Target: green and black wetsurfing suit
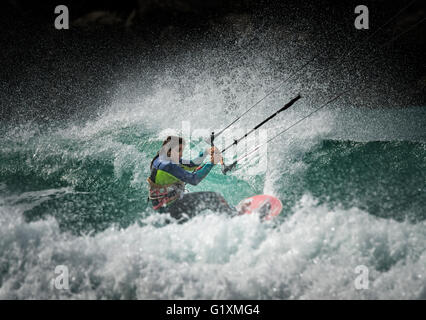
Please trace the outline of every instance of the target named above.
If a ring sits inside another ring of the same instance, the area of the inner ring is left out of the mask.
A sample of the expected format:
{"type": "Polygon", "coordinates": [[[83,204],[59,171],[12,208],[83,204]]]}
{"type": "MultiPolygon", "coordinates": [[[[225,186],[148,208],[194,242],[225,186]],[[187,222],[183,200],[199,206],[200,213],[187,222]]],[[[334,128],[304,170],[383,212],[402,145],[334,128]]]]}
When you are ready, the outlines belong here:
{"type": "Polygon", "coordinates": [[[148,180],[150,187],[150,193],[149,197],[155,210],[169,206],[175,201],[183,196],[185,182],[195,186],[206,177],[214,165],[211,163],[201,164],[206,156],[202,152],[199,157],[192,161],[186,161],[181,158],[179,164],[173,163],[169,157],[158,155],[153,160],[151,168],[151,174],[148,180]]]}

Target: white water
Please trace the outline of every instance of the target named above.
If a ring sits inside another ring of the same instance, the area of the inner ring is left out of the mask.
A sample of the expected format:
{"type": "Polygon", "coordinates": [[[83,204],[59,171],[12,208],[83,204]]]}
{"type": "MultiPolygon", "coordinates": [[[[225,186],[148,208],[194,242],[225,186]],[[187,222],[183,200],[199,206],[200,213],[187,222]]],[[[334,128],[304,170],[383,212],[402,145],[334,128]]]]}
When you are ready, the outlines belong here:
{"type": "MultiPolygon", "coordinates": [[[[1,212],[0,237],[1,265],[10,267],[0,289],[0,299],[54,299],[58,298],[85,299],[115,298],[160,299],[366,299],[426,299],[426,225],[424,221],[415,225],[376,218],[357,209],[346,210],[340,209],[331,210],[316,205],[309,196],[304,196],[294,215],[279,226],[259,222],[254,216],[230,218],[213,214],[197,217],[184,224],[172,224],[158,228],[153,220],[144,226],[134,225],[124,230],[109,229],[92,237],[75,237],[60,232],[54,219],[23,224],[17,211],[13,216],[3,208],[1,212]],[[70,290],[55,289],[51,280],[57,276],[54,272],[56,265],[67,265],[70,275],[70,290]],[[354,283],[358,275],[354,270],[359,264],[369,267],[369,289],[357,290],[354,283]],[[383,265],[388,265],[389,269],[382,269],[383,265]]],[[[150,220],[161,219],[157,216],[151,216],[150,220]]]]}

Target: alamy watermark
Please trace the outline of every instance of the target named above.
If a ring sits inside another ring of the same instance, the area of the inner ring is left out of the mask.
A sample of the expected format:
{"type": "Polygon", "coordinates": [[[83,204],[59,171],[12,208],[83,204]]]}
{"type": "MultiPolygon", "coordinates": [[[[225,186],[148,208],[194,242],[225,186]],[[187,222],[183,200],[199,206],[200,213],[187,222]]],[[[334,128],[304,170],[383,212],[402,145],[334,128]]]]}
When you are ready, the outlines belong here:
{"type": "Polygon", "coordinates": [[[54,12],[54,13],[59,15],[55,18],[54,25],[57,30],[68,29],[69,29],[69,11],[67,6],[63,5],[59,5],[55,7],[54,12]]]}
{"type": "MultiPolygon", "coordinates": [[[[220,151],[227,149],[222,155],[225,162],[230,163],[241,158],[241,164],[250,161],[250,169],[257,173],[263,173],[267,171],[268,148],[267,144],[268,138],[267,129],[259,129],[252,132],[246,129],[240,128],[227,131],[214,139],[214,146],[220,151]],[[235,143],[236,140],[240,142],[235,143]]],[[[211,136],[212,132],[218,133],[221,130],[213,130],[205,128],[198,128],[191,131],[191,125],[189,121],[182,121],[180,130],[170,128],[162,131],[159,136],[162,140],[168,136],[177,136],[182,137],[185,142],[185,153],[182,160],[182,164],[188,164],[190,160],[195,158],[199,155],[193,151],[201,151],[205,151],[211,144],[211,136]],[[188,147],[192,145],[193,149],[188,147]]]]}
{"type": "Polygon", "coordinates": [[[359,14],[356,18],[354,24],[356,29],[361,30],[365,29],[368,30],[369,28],[369,10],[367,6],[365,5],[358,5],[355,9],[355,13],[358,14],[359,14]]]}
{"type": "Polygon", "coordinates": [[[68,290],[69,288],[69,270],[67,266],[63,265],[59,265],[55,267],[54,274],[56,275],[52,281],[53,287],[58,290],[68,290]]]}
{"type": "MultiPolygon", "coordinates": [[[[69,8],[65,5],[57,5],[54,10],[54,13],[57,15],[54,21],[54,27],[58,30],[69,30],[69,8]]],[[[357,5],[354,12],[359,15],[355,19],[354,24],[355,28],[359,30],[369,30],[369,8],[365,5],[357,5]]]]}
{"type": "Polygon", "coordinates": [[[357,265],[354,271],[357,274],[359,274],[356,278],[354,282],[354,285],[357,290],[365,290],[369,289],[369,268],[364,265],[357,265]]]}

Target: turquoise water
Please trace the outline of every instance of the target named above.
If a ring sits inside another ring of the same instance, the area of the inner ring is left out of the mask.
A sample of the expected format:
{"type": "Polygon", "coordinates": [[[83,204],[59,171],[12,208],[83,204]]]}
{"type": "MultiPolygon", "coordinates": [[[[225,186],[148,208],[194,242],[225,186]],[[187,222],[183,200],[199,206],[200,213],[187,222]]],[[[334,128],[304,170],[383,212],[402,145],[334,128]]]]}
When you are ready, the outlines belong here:
{"type": "MultiPolygon", "coordinates": [[[[113,106],[96,120],[74,124],[42,128],[32,124],[5,126],[0,151],[0,298],[147,299],[177,298],[208,299],[212,298],[295,299],[336,298],[340,299],[425,298],[426,234],[426,178],[426,144],[418,134],[410,141],[409,131],[371,125],[383,117],[398,116],[398,120],[421,126],[424,119],[424,108],[380,110],[351,110],[352,116],[339,117],[339,109],[324,111],[282,139],[268,146],[267,167],[258,169],[259,154],[229,175],[223,176],[218,167],[198,186],[188,188],[192,191],[209,190],[221,192],[230,203],[236,205],[241,199],[255,194],[268,193],[279,197],[285,206],[281,217],[272,223],[261,223],[253,216],[229,218],[219,212],[206,212],[184,224],[166,224],[163,216],[154,212],[147,203],[146,179],[151,159],[160,145],[164,127],[150,127],[146,107],[151,104],[138,103],[125,106],[127,113],[113,106]],[[70,290],[53,289],[56,265],[66,265],[70,271],[70,290]],[[354,284],[358,264],[369,267],[369,290],[356,290],[354,284]],[[352,132],[349,125],[342,129],[346,120],[353,124],[353,114],[358,114],[358,125],[370,130],[352,132]],[[134,117],[127,117],[130,109],[134,117]]],[[[284,127],[301,116],[297,111],[269,127],[268,134],[284,127]]],[[[191,147],[195,154],[206,146],[194,137],[191,147]]]]}
{"type": "MultiPolygon", "coordinates": [[[[112,132],[86,137],[61,137],[53,135],[33,136],[22,142],[5,141],[0,154],[2,191],[7,203],[29,207],[22,212],[26,222],[30,222],[53,216],[64,231],[80,234],[102,231],[113,225],[125,228],[135,223],[142,217],[151,214],[147,200],[147,191],[145,180],[148,175],[150,156],[155,154],[161,143],[154,135],[138,134],[139,128],[125,128],[112,132]],[[51,190],[47,196],[43,195],[44,190],[51,190]]],[[[368,142],[344,141],[325,139],[315,143],[302,155],[288,159],[283,166],[284,172],[276,174],[274,185],[275,193],[284,203],[284,215],[292,215],[292,209],[304,194],[308,193],[321,203],[333,207],[341,205],[345,208],[357,207],[375,216],[417,222],[425,220],[426,199],[425,194],[426,148],[423,142],[397,141],[374,141],[368,142]],[[288,171],[292,165],[302,166],[303,170],[288,171]]],[[[238,171],[225,177],[217,166],[206,180],[198,186],[188,186],[189,191],[215,190],[221,192],[231,204],[236,205],[241,199],[264,192],[265,173],[241,177],[238,171]]]]}

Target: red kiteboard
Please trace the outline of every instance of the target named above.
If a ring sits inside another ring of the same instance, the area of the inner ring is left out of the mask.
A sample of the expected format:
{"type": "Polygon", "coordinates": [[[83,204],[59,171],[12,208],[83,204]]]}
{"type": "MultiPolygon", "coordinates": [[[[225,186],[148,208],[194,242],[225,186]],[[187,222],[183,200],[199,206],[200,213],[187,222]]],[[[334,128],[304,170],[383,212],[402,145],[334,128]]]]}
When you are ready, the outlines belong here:
{"type": "Polygon", "coordinates": [[[236,207],[240,215],[241,214],[252,214],[252,213],[260,215],[261,219],[265,220],[269,220],[273,218],[279,214],[282,210],[282,205],[281,201],[277,198],[273,196],[267,195],[255,195],[257,196],[250,197],[241,201],[236,207]]]}

